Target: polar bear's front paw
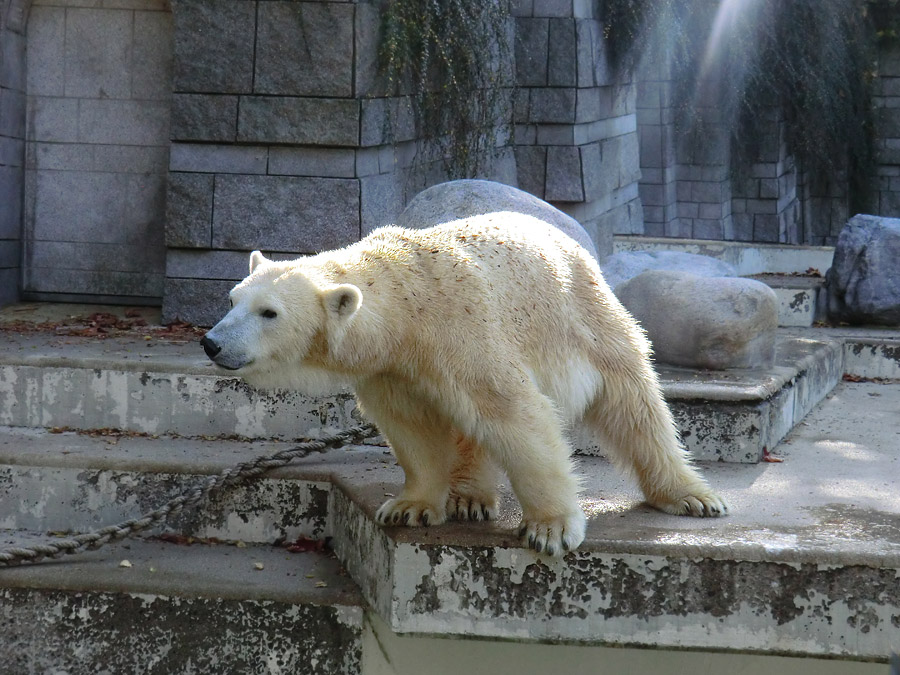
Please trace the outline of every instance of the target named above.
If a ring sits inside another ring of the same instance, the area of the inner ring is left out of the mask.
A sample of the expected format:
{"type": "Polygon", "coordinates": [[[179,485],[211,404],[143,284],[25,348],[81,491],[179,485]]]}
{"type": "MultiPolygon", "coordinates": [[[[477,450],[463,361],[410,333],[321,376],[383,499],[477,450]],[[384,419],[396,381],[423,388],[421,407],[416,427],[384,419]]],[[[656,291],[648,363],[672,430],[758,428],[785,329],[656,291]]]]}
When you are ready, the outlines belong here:
{"type": "Polygon", "coordinates": [[[519,534],[526,546],[538,552],[544,552],[553,556],[561,556],[579,546],[585,538],[586,520],[584,513],[580,510],[558,518],[534,520],[525,517],[520,525],[519,534]]]}
{"type": "Polygon", "coordinates": [[[446,509],[447,517],[462,521],[488,521],[496,519],[498,509],[496,496],[465,494],[458,494],[452,493],[448,499],[446,509]]]}
{"type": "Polygon", "coordinates": [[[387,500],[376,512],[376,521],[382,525],[390,525],[425,526],[442,524],[446,519],[445,510],[428,502],[399,498],[387,500]]]}
{"type": "Polygon", "coordinates": [[[659,499],[650,502],[652,506],[662,511],[675,515],[685,515],[697,517],[714,517],[725,516],[730,508],[724,498],[711,491],[698,491],[694,494],[690,494],[674,499],[663,500],[659,499]]]}

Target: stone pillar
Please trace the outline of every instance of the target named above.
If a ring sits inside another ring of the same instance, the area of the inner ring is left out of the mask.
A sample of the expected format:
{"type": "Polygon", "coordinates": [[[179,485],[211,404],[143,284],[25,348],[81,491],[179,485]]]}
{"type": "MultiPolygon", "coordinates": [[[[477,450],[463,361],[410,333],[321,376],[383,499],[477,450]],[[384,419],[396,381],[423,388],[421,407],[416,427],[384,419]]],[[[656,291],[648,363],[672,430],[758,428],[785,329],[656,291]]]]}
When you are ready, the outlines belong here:
{"type": "Polygon", "coordinates": [[[707,106],[697,106],[696,114],[700,122],[687,134],[678,139],[678,160],[676,193],[678,217],[678,236],[698,239],[719,240],[731,240],[733,236],[731,205],[732,191],[730,175],[730,130],[719,110],[711,100],[707,106]]]}
{"type": "Polygon", "coordinates": [[[874,84],[874,92],[877,177],[875,206],[879,215],[890,217],[900,217],[900,46],[884,46],[879,56],[879,72],[874,84]]]}
{"type": "Polygon", "coordinates": [[[516,24],[516,63],[515,150],[519,187],[547,200],[579,221],[593,238],[601,258],[612,251],[612,233],[635,234],[643,233],[643,218],[638,188],[640,172],[636,108],[636,87],[629,77],[616,77],[607,62],[602,30],[594,2],[580,1],[524,0],[512,3],[516,24]]]}
{"type": "MultiPolygon", "coordinates": [[[[163,317],[211,325],[227,310],[227,290],[246,274],[248,251],[258,248],[275,257],[290,257],[345,245],[392,221],[417,191],[446,179],[438,159],[423,167],[409,98],[389,95],[377,76],[378,33],[381,20],[380,5],[368,2],[219,0],[174,0],[175,64],[171,157],[168,188],[167,273],[163,317]]],[[[515,168],[511,150],[500,150],[489,177],[515,185],[515,168]]]]}
{"type": "Polygon", "coordinates": [[[172,17],[167,0],[131,0],[123,6],[67,0],[34,0],[28,21],[26,162],[23,237],[23,293],[28,299],[62,301],[111,301],[121,303],[158,304],[163,294],[165,262],[163,234],[169,146],[172,17]]]}
{"type": "Polygon", "coordinates": [[[651,63],[645,62],[639,66],[637,88],[637,118],[640,143],[640,193],[644,218],[644,234],[648,236],[682,236],[677,207],[677,165],[676,138],[672,97],[671,66],[665,58],[651,63]]]}
{"type": "Polygon", "coordinates": [[[21,234],[23,206],[25,118],[25,28],[27,16],[27,3],[23,0],[0,0],[0,306],[17,301],[19,297],[20,285],[21,234]]]}
{"type": "Polygon", "coordinates": [[[771,108],[765,117],[757,121],[758,135],[754,142],[756,153],[746,166],[735,167],[737,175],[744,174],[733,186],[733,216],[735,239],[760,242],[800,244],[803,240],[801,204],[798,198],[798,173],[794,157],[788,153],[784,112],[781,108],[771,108]]]}

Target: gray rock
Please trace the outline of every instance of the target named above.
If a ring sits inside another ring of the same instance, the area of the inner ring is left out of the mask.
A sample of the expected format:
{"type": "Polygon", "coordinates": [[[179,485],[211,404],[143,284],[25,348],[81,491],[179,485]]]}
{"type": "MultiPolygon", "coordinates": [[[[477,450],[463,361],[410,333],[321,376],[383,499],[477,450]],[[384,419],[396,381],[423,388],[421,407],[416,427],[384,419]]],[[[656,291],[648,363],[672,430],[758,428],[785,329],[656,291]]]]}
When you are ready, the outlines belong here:
{"type": "Polygon", "coordinates": [[[425,190],[414,197],[398,218],[396,224],[405,227],[417,229],[472,216],[501,211],[508,211],[527,214],[551,224],[575,240],[597,258],[597,251],[591,238],[578,222],[549,204],[526,192],[497,182],[482,180],[458,180],[439,184],[425,190]]]}
{"type": "Polygon", "coordinates": [[[832,266],[826,276],[829,317],[833,320],[854,323],[871,323],[889,325],[900,325],[900,219],[865,215],[857,215],[849,220],[839,235],[832,266]]]}
{"type": "Polygon", "coordinates": [[[773,290],[763,283],[746,278],[706,277],[678,271],[649,270],[620,285],[615,291],[619,299],[646,330],[658,362],[687,367],[715,369],[769,367],[774,363],[777,320],[777,299],[773,290]]]}
{"type": "Polygon", "coordinates": [[[672,251],[623,251],[609,256],[602,261],[600,267],[609,286],[614,290],[621,284],[648,270],[663,270],[689,272],[698,276],[729,277],[737,276],[736,269],[730,264],[708,256],[672,251]]]}

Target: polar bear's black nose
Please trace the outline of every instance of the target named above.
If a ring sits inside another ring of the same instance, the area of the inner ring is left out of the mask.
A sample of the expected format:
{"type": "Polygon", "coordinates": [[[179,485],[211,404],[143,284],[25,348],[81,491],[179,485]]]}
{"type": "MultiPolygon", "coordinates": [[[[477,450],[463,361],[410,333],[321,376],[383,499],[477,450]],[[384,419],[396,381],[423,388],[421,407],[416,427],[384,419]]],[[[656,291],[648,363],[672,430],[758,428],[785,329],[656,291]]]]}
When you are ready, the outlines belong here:
{"type": "Polygon", "coordinates": [[[204,349],[207,355],[210,359],[214,359],[221,351],[221,347],[217,345],[215,341],[211,340],[208,336],[204,336],[200,342],[201,345],[204,349]]]}

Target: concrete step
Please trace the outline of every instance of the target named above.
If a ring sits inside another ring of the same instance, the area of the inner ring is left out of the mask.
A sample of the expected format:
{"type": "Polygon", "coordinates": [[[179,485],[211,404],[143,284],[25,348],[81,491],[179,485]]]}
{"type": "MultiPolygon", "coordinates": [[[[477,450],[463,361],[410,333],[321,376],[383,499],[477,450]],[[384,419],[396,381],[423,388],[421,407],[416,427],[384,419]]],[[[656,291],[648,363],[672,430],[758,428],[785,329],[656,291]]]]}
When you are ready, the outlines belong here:
{"type": "Polygon", "coordinates": [[[778,300],[778,325],[782,327],[810,327],[826,318],[826,294],[824,277],[818,276],[786,275],[764,274],[749,277],[769,285],[775,293],[778,300]]]}
{"type": "MultiPolygon", "coordinates": [[[[53,433],[44,429],[0,427],[0,526],[6,529],[63,532],[84,532],[144,515],[179,495],[204,484],[211,477],[239,463],[274,454],[293,445],[287,443],[210,440],[73,432],[53,433]]],[[[215,494],[201,506],[185,510],[161,529],[195,537],[258,543],[295,540],[301,538],[320,540],[331,537],[328,509],[335,470],[349,475],[396,462],[384,447],[356,446],[353,452],[338,450],[301,459],[287,467],[270,472],[265,479],[215,494]]]]}
{"type": "Polygon", "coordinates": [[[615,236],[615,251],[676,251],[709,256],[733,265],[739,276],[747,276],[766,283],[775,290],[779,306],[779,325],[785,327],[807,327],[824,318],[824,274],[833,262],[834,247],[824,247],[695,240],[630,236],[615,236]],[[817,272],[819,276],[810,275],[811,271],[817,272]]]}
{"type": "Polygon", "coordinates": [[[781,244],[765,244],[745,242],[646,237],[642,236],[618,235],[614,237],[614,251],[648,251],[661,250],[676,251],[709,256],[733,265],[740,276],[767,274],[787,275],[804,274],[810,269],[818,270],[822,275],[831,267],[835,248],[823,246],[804,246],[781,244]]]}
{"type": "Polygon", "coordinates": [[[896,643],[900,601],[900,466],[896,418],[900,390],[896,384],[844,382],[786,438],[777,461],[754,465],[715,463],[702,465],[709,480],[729,498],[733,512],[723,520],[668,517],[643,505],[633,489],[602,458],[579,458],[585,491],[581,501],[588,514],[588,536],[581,549],[561,559],[551,559],[520,548],[513,532],[521,514],[507,491],[498,523],[449,524],[425,529],[379,528],[372,522],[376,507],[399,486],[389,481],[363,484],[342,481],[334,503],[333,546],[371,605],[395,632],[513,640],[716,650],[885,661],[896,643]]]}
{"type": "Polygon", "coordinates": [[[842,377],[842,355],[841,342],[837,340],[786,337],[778,340],[775,365],[768,369],[720,371],[700,371],[659,365],[658,369],[666,397],[681,432],[685,447],[699,460],[753,463],[761,461],[766,450],[772,450],[833,388],[842,377]]]}
{"type": "MultiPolygon", "coordinates": [[[[9,426],[84,430],[110,428],[154,435],[263,439],[288,439],[317,436],[345,429],[362,421],[351,394],[313,398],[290,392],[259,393],[236,379],[215,372],[196,344],[171,344],[126,338],[98,340],[37,334],[13,335],[0,346],[0,424],[9,426]]],[[[790,339],[780,345],[777,367],[769,370],[720,373],[659,368],[664,392],[672,405],[686,443],[699,459],[758,462],[765,447],[772,448],[801,416],[833,386],[840,374],[840,350],[837,342],[790,339]]],[[[575,429],[575,447],[588,455],[600,451],[593,436],[575,429]]]]}
{"type": "MultiPolygon", "coordinates": [[[[164,675],[186,675],[190,673],[310,673],[355,675],[361,671],[364,606],[359,591],[328,552],[290,553],[282,549],[215,545],[178,545],[156,541],[132,540],[63,560],[0,570],[0,620],[4,626],[0,649],[3,673],[65,673],[69,675],[93,675],[97,673],[140,673],[164,675]]],[[[29,533],[5,531],[0,532],[0,547],[27,545],[37,538],[29,533]]]]}
{"type": "MultiPolygon", "coordinates": [[[[732,514],[721,520],[670,517],[646,507],[634,485],[600,457],[578,457],[577,464],[585,489],[580,502],[588,515],[588,538],[578,551],[556,560],[522,549],[514,533],[521,513],[508,485],[503,484],[499,521],[492,523],[452,523],[430,528],[380,528],[372,520],[378,504],[401,491],[402,471],[378,448],[369,446],[311,457],[260,482],[259,495],[272,494],[264,483],[295,480],[329,484],[323,527],[338,557],[370,606],[393,632],[406,635],[616,646],[639,646],[884,661],[888,657],[900,612],[900,494],[896,418],[900,389],[896,383],[842,382],[787,438],[779,449],[781,463],[701,463],[701,469],[732,505],[732,514]]],[[[167,611],[156,611],[175,591],[138,584],[120,589],[109,585],[137,567],[146,571],[143,583],[154,574],[140,559],[141,546],[163,546],[153,541],[122,544],[80,557],[27,568],[0,571],[0,587],[13,588],[0,611],[33,612],[14,616],[17,626],[50,625],[37,639],[15,633],[0,646],[22,643],[33,654],[41,643],[62,664],[67,655],[64,634],[70,625],[101,636],[97,642],[110,643],[104,618],[99,629],[90,624],[101,610],[120,617],[119,598],[150,626],[159,626],[162,613],[197,624],[183,639],[201,643],[221,625],[208,609],[215,596],[217,610],[228,615],[257,579],[247,565],[259,559],[267,571],[284,569],[254,556],[268,548],[219,546],[184,550],[205,553],[174,568],[171,578],[182,592],[167,611]],[[223,556],[236,574],[214,590],[199,591],[218,563],[205,552],[223,556]],[[9,582],[30,569],[40,581],[9,582]],[[130,559],[133,568],[117,568],[122,558],[130,559]]],[[[168,439],[121,439],[111,448],[94,436],[9,429],[3,463],[33,470],[66,468],[87,471],[67,478],[89,483],[104,472],[131,472],[143,482],[147,474],[204,474],[271,444],[213,442],[181,446],[168,439]],[[37,435],[29,451],[28,433],[37,435]]],[[[306,575],[283,579],[253,601],[268,603],[255,615],[270,618],[306,575]]],[[[139,498],[150,503],[152,495],[130,487],[100,509],[129,508],[139,498]]],[[[0,518],[33,510],[24,491],[0,504],[0,518]]],[[[280,528],[265,526],[257,536],[279,536],[280,528]]],[[[254,647],[268,636],[240,635],[254,647]]],[[[287,647],[271,637],[272,654],[287,647]]],[[[88,503],[102,498],[90,487],[88,503]]],[[[103,651],[83,641],[78,649],[103,651]]],[[[259,624],[241,619],[251,633],[259,624]]],[[[323,618],[316,631],[333,624],[323,618]]],[[[239,653],[227,643],[224,654],[239,653]]],[[[145,644],[156,644],[143,632],[145,644]]],[[[3,481],[10,487],[18,476],[3,481]]]]}

